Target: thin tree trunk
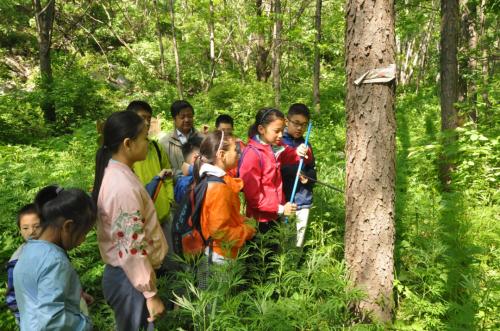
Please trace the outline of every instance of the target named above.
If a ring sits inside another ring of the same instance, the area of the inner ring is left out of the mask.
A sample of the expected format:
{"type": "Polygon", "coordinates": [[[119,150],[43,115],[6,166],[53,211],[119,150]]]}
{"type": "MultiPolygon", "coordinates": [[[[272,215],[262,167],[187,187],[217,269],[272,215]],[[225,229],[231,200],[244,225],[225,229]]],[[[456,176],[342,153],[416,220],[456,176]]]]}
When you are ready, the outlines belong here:
{"type": "Polygon", "coordinates": [[[44,5],[42,5],[41,0],[33,0],[33,4],[35,11],[35,18],[37,30],[39,49],[40,70],[41,76],[41,86],[44,91],[44,96],[41,102],[41,107],[46,122],[55,122],[56,118],[55,107],[53,102],[50,97],[51,87],[53,80],[51,64],[51,44],[53,25],[55,14],[55,0],[50,0],[44,5]]]}
{"type": "MultiPolygon", "coordinates": [[[[489,74],[488,51],[488,46],[483,40],[481,43],[481,58],[482,56],[481,65],[481,73],[483,81],[482,82],[481,97],[487,108],[491,110],[492,104],[489,99],[487,86],[489,81],[489,74]]],[[[485,28],[486,20],[486,16],[485,12],[486,0],[481,0],[479,11],[479,15],[480,35],[484,40],[486,27],[485,28]]],[[[489,111],[487,111],[485,115],[489,116],[489,111]]]]}
{"type": "Polygon", "coordinates": [[[215,35],[214,12],[214,7],[213,0],[209,0],[209,25],[210,43],[209,48],[210,46],[210,76],[208,82],[208,84],[206,90],[209,90],[213,83],[213,81],[215,74],[215,66],[216,62],[215,53],[215,35]]]}
{"type": "MultiPolygon", "coordinates": [[[[427,56],[430,43],[431,43],[434,24],[435,16],[434,11],[430,17],[428,27],[423,41],[421,47],[421,51],[422,55],[420,58],[420,62],[417,69],[419,69],[416,84],[416,89],[418,93],[420,82],[424,77],[427,61],[427,56]]],[[[435,6],[435,2],[433,0],[432,4],[432,8],[436,7],[435,6]]]]}
{"type": "Polygon", "coordinates": [[[353,304],[355,310],[363,320],[375,319],[384,322],[390,322],[393,314],[394,248],[395,228],[394,224],[395,206],[395,131],[396,127],[394,110],[395,96],[395,83],[362,84],[356,87],[353,81],[370,69],[385,67],[395,63],[395,21],[393,0],[381,1],[348,0],[346,10],[345,57],[347,93],[346,97],[347,129],[346,149],[347,153],[345,202],[346,207],[345,256],[350,280],[354,286],[366,292],[366,298],[353,304]]]}
{"type": "Polygon", "coordinates": [[[467,14],[467,18],[464,23],[466,23],[465,27],[468,52],[469,54],[467,63],[468,67],[469,77],[466,81],[467,83],[467,94],[470,108],[469,115],[470,120],[475,123],[477,122],[477,85],[476,81],[477,61],[478,39],[478,35],[476,27],[477,17],[477,9],[475,5],[467,0],[465,0],[465,6],[464,10],[467,14]]]}
{"type": "Polygon", "coordinates": [[[444,151],[441,156],[440,165],[440,179],[444,189],[449,190],[451,182],[451,173],[453,169],[453,164],[449,151],[450,146],[454,144],[456,140],[454,131],[457,126],[457,110],[454,105],[458,100],[458,62],[457,58],[458,42],[459,20],[459,11],[458,0],[441,0],[441,11],[440,72],[441,88],[440,86],[441,120],[441,129],[444,134],[443,145],[444,143],[444,151]]]}
{"type": "Polygon", "coordinates": [[[176,82],[178,94],[179,99],[183,99],[183,90],[181,74],[181,70],[179,57],[176,37],[175,30],[175,15],[174,0],[170,0],[170,10],[171,26],[172,40],[174,57],[176,68],[176,82]]]}
{"type": "Polygon", "coordinates": [[[315,26],[316,30],[316,36],[314,52],[314,58],[313,81],[313,104],[316,112],[319,113],[320,111],[320,48],[319,48],[321,41],[322,36],[321,27],[321,18],[322,4],[322,0],[316,0],[315,26]]]}
{"type": "MultiPolygon", "coordinates": [[[[258,81],[267,81],[269,77],[270,73],[268,67],[267,61],[269,54],[269,50],[266,46],[265,31],[265,26],[262,24],[258,24],[258,31],[255,38],[256,40],[256,77],[258,81]]],[[[261,20],[263,16],[264,6],[263,0],[256,0],[256,9],[257,19],[261,20]]]]}
{"type": "Polygon", "coordinates": [[[157,25],[158,39],[159,43],[160,57],[160,74],[162,79],[165,79],[166,75],[165,74],[165,59],[164,55],[163,38],[163,34],[161,28],[160,19],[158,13],[158,7],[157,0],[153,0],[154,7],[157,25]]]}
{"type": "Polygon", "coordinates": [[[281,0],[274,0],[274,17],[273,40],[272,65],[273,83],[273,87],[275,98],[275,107],[279,109],[281,102],[281,78],[280,74],[281,58],[281,37],[282,23],[281,0]]]}

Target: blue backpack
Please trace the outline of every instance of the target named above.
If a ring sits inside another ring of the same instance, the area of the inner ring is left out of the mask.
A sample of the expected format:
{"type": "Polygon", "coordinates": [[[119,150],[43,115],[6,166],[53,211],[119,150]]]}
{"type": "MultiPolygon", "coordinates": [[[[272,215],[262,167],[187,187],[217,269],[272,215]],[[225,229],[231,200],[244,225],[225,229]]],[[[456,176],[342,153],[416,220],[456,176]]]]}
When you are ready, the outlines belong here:
{"type": "Polygon", "coordinates": [[[202,233],[200,220],[201,216],[201,211],[209,182],[216,182],[225,184],[224,180],[219,177],[211,175],[203,175],[198,184],[190,188],[182,200],[179,208],[176,212],[173,220],[172,229],[173,249],[175,253],[180,256],[191,255],[199,255],[209,244],[211,238],[205,238],[202,233]]]}

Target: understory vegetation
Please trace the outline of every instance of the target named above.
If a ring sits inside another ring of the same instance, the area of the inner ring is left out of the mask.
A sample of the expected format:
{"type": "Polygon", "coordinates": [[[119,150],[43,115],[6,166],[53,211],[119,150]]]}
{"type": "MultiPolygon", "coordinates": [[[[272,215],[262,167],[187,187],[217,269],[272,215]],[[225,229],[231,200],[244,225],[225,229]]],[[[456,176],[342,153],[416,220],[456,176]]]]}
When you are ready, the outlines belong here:
{"type": "MultiPolygon", "coordinates": [[[[436,168],[440,149],[437,116],[438,100],[433,89],[418,93],[406,92],[400,96],[397,108],[398,123],[396,281],[395,289],[396,317],[392,328],[399,330],[490,330],[498,329],[499,275],[499,243],[498,142],[496,129],[481,133],[471,125],[464,125],[460,130],[460,139],[453,152],[458,159],[454,193],[440,193],[436,168]]],[[[293,247],[293,220],[268,238],[259,237],[250,247],[252,254],[245,250],[237,261],[220,270],[216,270],[208,290],[199,291],[193,271],[180,272],[174,277],[161,279],[162,294],[166,300],[174,300],[180,308],[169,312],[157,326],[159,330],[180,328],[202,330],[281,330],[384,329],[388,326],[358,325],[349,308],[350,303],[363,297],[363,293],[350,288],[343,259],[344,195],[318,184],[315,190],[315,201],[305,247],[302,251],[293,247]],[[282,251],[272,256],[263,242],[278,241],[282,251]]],[[[28,144],[4,144],[0,146],[0,206],[4,221],[0,224],[1,260],[5,262],[21,242],[15,227],[15,211],[23,204],[29,202],[41,186],[53,183],[90,190],[93,180],[93,163],[97,142],[96,123],[85,121],[70,135],[41,139],[28,144]]],[[[311,143],[315,149],[320,179],[339,188],[343,188],[344,162],[343,147],[345,140],[341,98],[332,101],[332,109],[315,118],[311,143]]],[[[90,309],[97,330],[113,330],[112,312],[102,299],[101,278],[103,267],[97,247],[95,232],[90,232],[85,243],[70,254],[85,289],[98,299],[90,309]]],[[[14,329],[14,319],[4,305],[0,317],[0,329],[14,329]]],[[[238,117],[237,130],[243,135],[247,119],[238,117]]],[[[257,108],[249,102],[246,107],[257,108]]],[[[200,115],[203,111],[194,104],[200,115]]],[[[0,280],[5,283],[5,273],[0,280]]]]}

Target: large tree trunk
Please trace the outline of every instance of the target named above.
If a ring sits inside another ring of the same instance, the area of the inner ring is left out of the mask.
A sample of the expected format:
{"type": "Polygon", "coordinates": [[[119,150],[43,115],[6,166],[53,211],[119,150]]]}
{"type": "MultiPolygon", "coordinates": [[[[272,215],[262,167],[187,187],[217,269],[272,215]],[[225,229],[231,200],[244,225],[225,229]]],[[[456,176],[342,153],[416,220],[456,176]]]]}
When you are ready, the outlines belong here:
{"type": "Polygon", "coordinates": [[[346,102],[347,122],[347,138],[346,191],[345,195],[346,209],[345,256],[350,279],[354,286],[365,291],[368,296],[364,300],[354,303],[355,310],[363,320],[374,319],[385,322],[390,322],[393,313],[394,247],[395,229],[394,224],[395,202],[395,131],[396,127],[394,110],[395,94],[395,82],[386,83],[354,85],[354,80],[370,69],[385,67],[395,63],[395,25],[393,0],[378,1],[348,0],[346,11],[345,57],[347,88],[346,102]]]}
{"type": "Polygon", "coordinates": [[[274,17],[273,40],[272,65],[273,85],[275,100],[274,104],[276,108],[280,109],[281,99],[281,78],[280,74],[281,58],[281,37],[282,23],[281,0],[274,0],[274,17]]]}
{"type": "Polygon", "coordinates": [[[175,30],[175,13],[174,0],[170,0],[170,10],[171,26],[172,40],[174,57],[176,68],[176,86],[177,84],[178,97],[183,100],[183,90],[181,74],[181,69],[179,56],[176,37],[175,30]]]}
{"type": "Polygon", "coordinates": [[[39,53],[41,80],[41,86],[44,92],[44,96],[41,103],[41,107],[46,122],[55,122],[56,118],[55,107],[50,95],[51,88],[53,77],[52,78],[51,59],[51,42],[55,12],[55,0],[49,0],[46,4],[42,5],[42,0],[33,0],[33,3],[35,11],[35,18],[38,35],[39,53]]]}
{"type": "Polygon", "coordinates": [[[322,4],[322,0],[316,0],[315,26],[316,32],[316,36],[314,52],[314,57],[313,80],[313,104],[315,109],[319,114],[320,108],[320,51],[319,47],[321,42],[321,18],[322,4]]]}
{"type": "Polygon", "coordinates": [[[441,156],[440,165],[440,179],[444,189],[448,190],[451,183],[451,172],[453,168],[453,162],[447,150],[455,142],[456,137],[453,132],[457,126],[457,112],[455,105],[458,99],[458,64],[457,55],[459,22],[459,11],[458,0],[441,0],[441,11],[440,72],[441,85],[440,89],[441,117],[441,129],[444,134],[443,142],[444,146],[444,151],[441,156]]]}
{"type": "Polygon", "coordinates": [[[156,19],[156,24],[157,28],[159,45],[160,55],[160,74],[162,79],[166,78],[165,73],[165,59],[164,54],[163,39],[163,35],[162,31],[159,17],[158,12],[158,7],[157,0],[153,0],[154,7],[156,19]]]}

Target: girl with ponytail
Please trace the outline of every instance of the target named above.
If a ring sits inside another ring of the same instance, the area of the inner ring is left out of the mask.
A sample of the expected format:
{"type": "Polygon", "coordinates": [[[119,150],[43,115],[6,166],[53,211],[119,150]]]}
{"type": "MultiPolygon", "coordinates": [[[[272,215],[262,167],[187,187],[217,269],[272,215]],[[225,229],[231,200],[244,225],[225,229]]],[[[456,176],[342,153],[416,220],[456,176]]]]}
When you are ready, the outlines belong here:
{"type": "Polygon", "coordinates": [[[266,233],[282,215],[288,216],[295,213],[296,205],[285,201],[280,168],[282,164],[298,164],[301,157],[305,157],[305,163],[310,162],[310,150],[303,144],[298,146],[296,150],[284,145],[281,141],[285,124],[285,117],[281,111],[271,108],[263,108],[256,113],[255,121],[248,130],[249,142],[242,154],[239,169],[239,175],[245,184],[243,190],[247,203],[246,216],[256,219],[259,223],[259,230],[266,233]]]}
{"type": "Polygon", "coordinates": [[[240,214],[240,208],[239,193],[243,187],[243,180],[232,177],[226,173],[238,166],[239,154],[237,147],[237,141],[233,136],[222,131],[215,131],[207,135],[201,144],[199,155],[196,160],[193,171],[196,184],[202,178],[212,176],[222,179],[218,181],[209,180],[207,189],[202,208],[200,219],[202,234],[209,244],[205,251],[210,263],[222,263],[228,259],[234,259],[237,255],[239,250],[255,233],[255,228],[248,223],[246,218],[240,214]]]}
{"type": "Polygon", "coordinates": [[[101,256],[106,264],[103,275],[103,289],[104,297],[113,310],[118,330],[137,330],[148,327],[148,322],[152,322],[165,311],[165,307],[158,294],[155,271],[160,267],[168,249],[165,237],[160,226],[153,202],[140,181],[132,170],[133,164],[146,158],[148,143],[147,135],[148,127],[140,116],[131,111],[122,111],[110,115],[103,126],[103,145],[97,150],[95,180],[92,195],[97,204],[98,210],[97,235],[101,256]]]}
{"type": "Polygon", "coordinates": [[[72,266],[68,258],[67,252],[81,244],[96,221],[96,208],[94,202],[86,193],[79,189],[66,189],[56,186],[49,186],[44,188],[36,195],[35,202],[36,209],[40,216],[41,233],[37,240],[29,239],[25,245],[14,270],[14,284],[17,302],[20,313],[20,330],[92,330],[92,325],[85,308],[81,308],[82,290],[78,275],[72,266]]]}

